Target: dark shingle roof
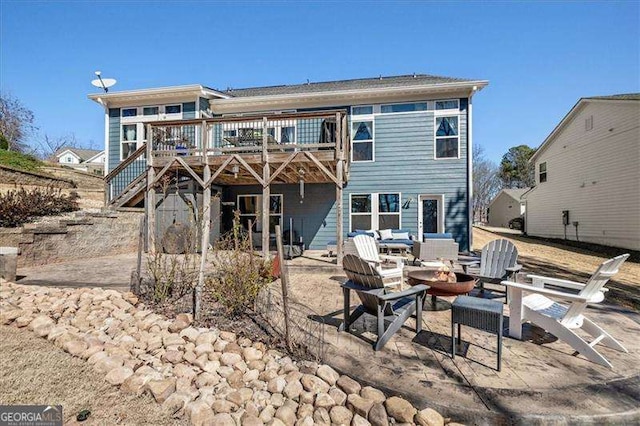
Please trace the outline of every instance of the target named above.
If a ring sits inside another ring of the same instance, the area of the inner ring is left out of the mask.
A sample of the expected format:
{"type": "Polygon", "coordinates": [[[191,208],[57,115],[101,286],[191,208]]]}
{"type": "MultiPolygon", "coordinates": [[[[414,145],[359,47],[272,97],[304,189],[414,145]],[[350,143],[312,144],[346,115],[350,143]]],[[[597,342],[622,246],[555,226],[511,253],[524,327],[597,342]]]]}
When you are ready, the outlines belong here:
{"type": "Polygon", "coordinates": [[[228,89],[222,92],[235,97],[262,96],[292,94],[298,94],[363,89],[378,88],[397,87],[417,85],[424,85],[475,81],[476,80],[436,76],[423,74],[392,76],[332,81],[320,82],[313,82],[300,84],[234,89],[228,89]]]}
{"type": "Polygon", "coordinates": [[[620,94],[604,96],[596,96],[584,98],[584,99],[605,100],[640,100],[640,93],[629,93],[627,94],[620,94]]]}

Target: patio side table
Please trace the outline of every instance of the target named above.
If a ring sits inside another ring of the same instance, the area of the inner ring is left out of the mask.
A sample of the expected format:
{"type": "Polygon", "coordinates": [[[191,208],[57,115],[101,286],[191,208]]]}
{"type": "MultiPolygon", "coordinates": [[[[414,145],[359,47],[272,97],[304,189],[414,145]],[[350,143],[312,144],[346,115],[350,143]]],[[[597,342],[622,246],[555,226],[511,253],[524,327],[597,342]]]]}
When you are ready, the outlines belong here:
{"type": "Polygon", "coordinates": [[[456,338],[455,327],[457,323],[458,332],[457,340],[461,342],[461,325],[464,325],[498,335],[497,336],[497,370],[501,371],[502,344],[503,324],[503,303],[491,300],[478,298],[467,296],[458,296],[452,304],[452,359],[455,358],[456,348],[456,338]]]}

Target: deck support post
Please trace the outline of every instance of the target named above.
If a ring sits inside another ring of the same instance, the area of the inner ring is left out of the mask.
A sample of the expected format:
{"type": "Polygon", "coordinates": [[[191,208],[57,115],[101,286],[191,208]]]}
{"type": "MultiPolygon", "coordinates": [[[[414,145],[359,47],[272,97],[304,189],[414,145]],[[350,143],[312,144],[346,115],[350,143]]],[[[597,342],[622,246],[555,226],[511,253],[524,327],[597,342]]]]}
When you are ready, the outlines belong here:
{"type": "Polygon", "coordinates": [[[155,179],[155,170],[153,166],[149,166],[147,174],[147,185],[145,202],[147,217],[147,241],[148,243],[147,252],[153,255],[156,251],[156,234],[155,236],[156,228],[156,216],[155,212],[156,204],[156,197],[155,186],[153,183],[155,179]]]}
{"type": "Polygon", "coordinates": [[[269,225],[270,217],[270,186],[269,182],[270,178],[270,172],[268,150],[268,137],[267,118],[263,116],[262,151],[263,172],[262,213],[262,253],[265,260],[269,259],[269,245],[270,229],[269,225]]]}
{"type": "Polygon", "coordinates": [[[337,264],[341,266],[343,255],[343,185],[344,181],[343,176],[344,157],[343,142],[343,135],[340,114],[336,114],[336,154],[337,158],[336,169],[336,176],[337,180],[336,189],[336,248],[337,264]]]}
{"type": "MultiPolygon", "coordinates": [[[[205,275],[205,271],[209,246],[211,217],[211,189],[210,185],[203,186],[203,207],[201,219],[201,223],[199,227],[202,233],[201,246],[201,259],[197,285],[195,290],[194,313],[194,317],[199,320],[201,317],[201,304],[205,275]]],[[[210,166],[205,163],[203,171],[203,182],[209,182],[211,175],[210,166]]]]}

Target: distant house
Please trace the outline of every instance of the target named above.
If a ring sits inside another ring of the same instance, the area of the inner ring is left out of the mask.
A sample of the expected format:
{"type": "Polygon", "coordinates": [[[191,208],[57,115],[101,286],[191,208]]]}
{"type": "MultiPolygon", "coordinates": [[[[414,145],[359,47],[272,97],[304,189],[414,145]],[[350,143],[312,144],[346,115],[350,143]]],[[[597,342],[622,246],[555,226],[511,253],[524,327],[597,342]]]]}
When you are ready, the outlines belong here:
{"type": "Polygon", "coordinates": [[[97,174],[102,174],[104,170],[105,156],[105,151],[63,147],[57,151],[54,155],[55,160],[60,164],[66,165],[75,169],[97,174]]]}
{"type": "Polygon", "coordinates": [[[515,189],[504,189],[499,192],[489,205],[488,210],[488,225],[496,227],[508,227],[509,221],[515,218],[523,216],[525,212],[525,203],[520,197],[531,188],[517,188],[515,189]]]}
{"type": "Polygon", "coordinates": [[[545,140],[530,161],[535,164],[536,186],[522,197],[526,200],[525,228],[529,235],[585,241],[610,246],[640,250],[640,93],[581,98],[545,140]]]}

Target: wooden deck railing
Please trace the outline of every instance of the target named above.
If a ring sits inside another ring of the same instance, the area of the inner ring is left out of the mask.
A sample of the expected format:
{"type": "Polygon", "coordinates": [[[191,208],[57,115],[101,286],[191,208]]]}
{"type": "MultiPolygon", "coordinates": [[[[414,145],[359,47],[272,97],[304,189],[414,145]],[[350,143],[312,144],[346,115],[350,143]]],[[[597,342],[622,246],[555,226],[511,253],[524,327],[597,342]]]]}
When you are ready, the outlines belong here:
{"type": "Polygon", "coordinates": [[[261,116],[210,118],[202,120],[184,120],[168,122],[157,122],[148,124],[152,142],[150,152],[153,157],[192,156],[205,156],[244,153],[261,153],[266,140],[267,151],[285,152],[307,150],[337,150],[338,144],[346,145],[344,131],[342,141],[338,140],[337,126],[341,124],[346,111],[307,112],[286,114],[272,114],[261,116]]]}
{"type": "Polygon", "coordinates": [[[105,205],[110,205],[129,190],[133,184],[140,181],[141,177],[146,173],[147,165],[147,145],[144,144],[123,161],[108,174],[104,177],[105,185],[105,205]]]}

